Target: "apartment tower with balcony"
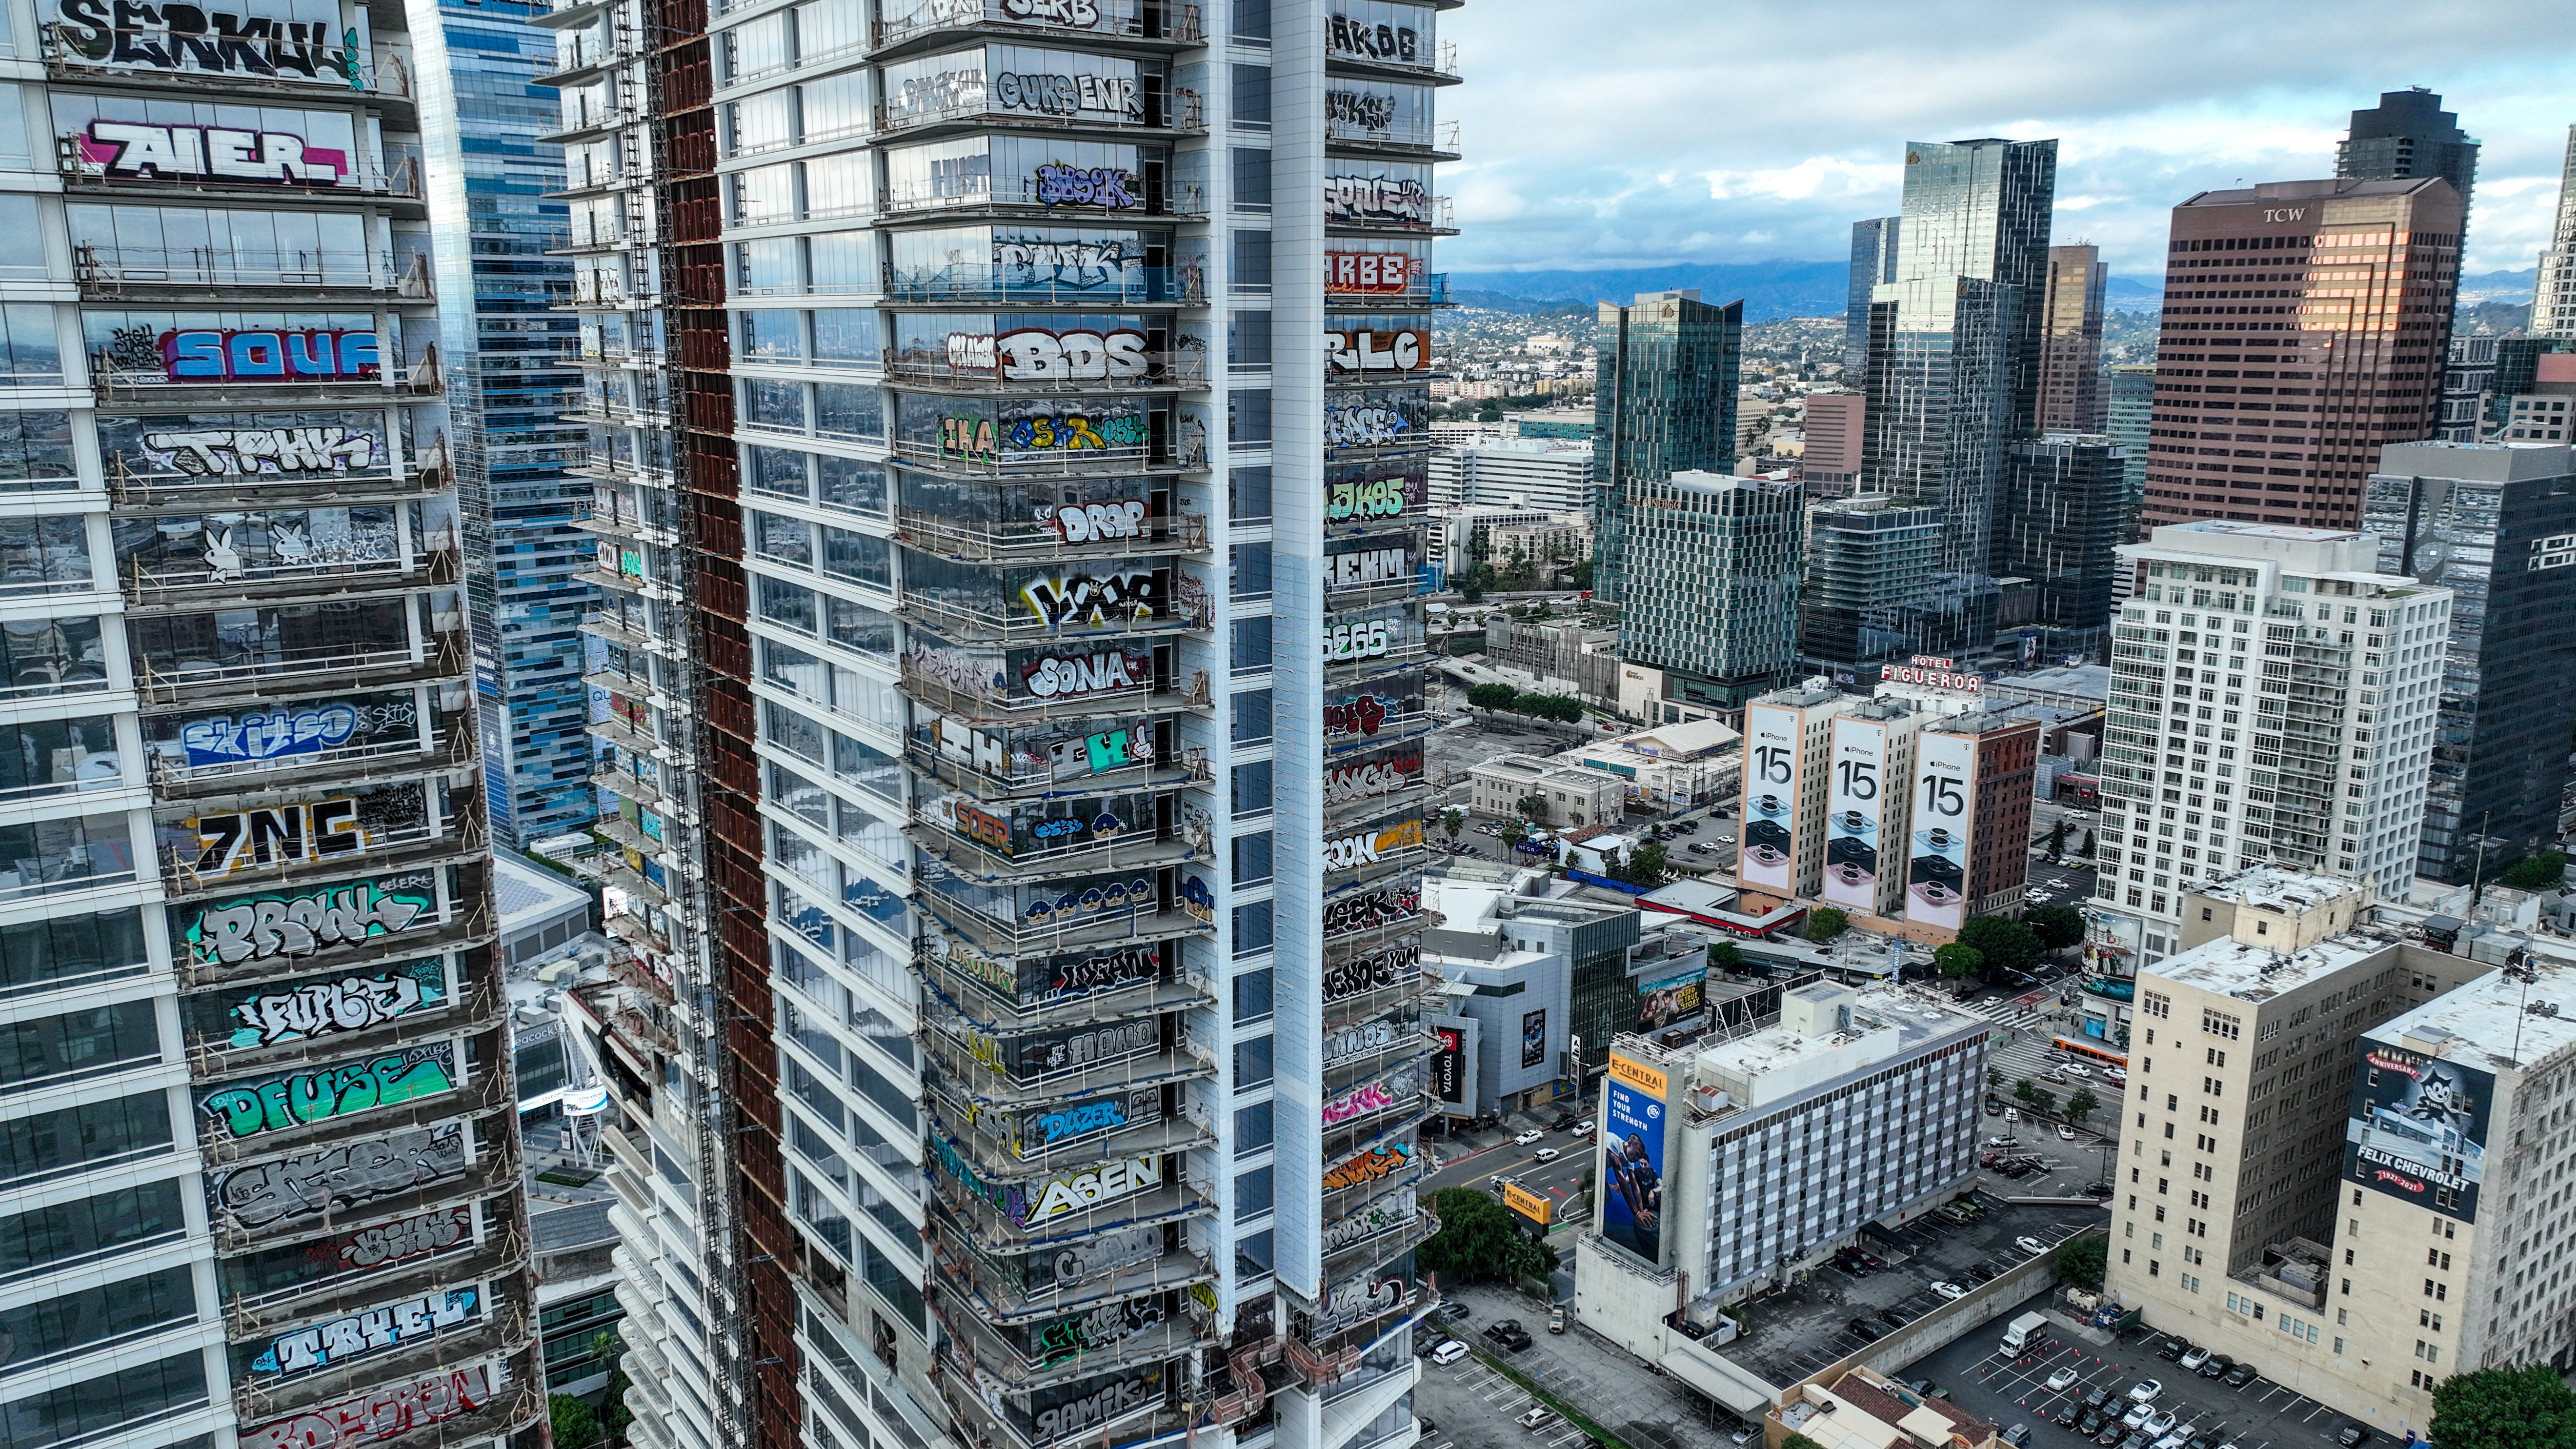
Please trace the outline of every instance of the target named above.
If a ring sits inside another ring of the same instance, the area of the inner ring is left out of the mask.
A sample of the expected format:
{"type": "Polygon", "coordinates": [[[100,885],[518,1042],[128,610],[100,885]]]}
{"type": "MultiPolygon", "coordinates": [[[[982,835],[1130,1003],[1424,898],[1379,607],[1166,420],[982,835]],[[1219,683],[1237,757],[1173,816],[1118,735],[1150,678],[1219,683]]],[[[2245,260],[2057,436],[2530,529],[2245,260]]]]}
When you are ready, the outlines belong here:
{"type": "Polygon", "coordinates": [[[401,6],[286,0],[212,12],[69,2],[24,9],[0,48],[7,100],[47,119],[35,153],[0,157],[0,226],[13,240],[0,280],[9,379],[1,435],[0,620],[12,764],[0,813],[0,1014],[14,1044],[0,1091],[0,1420],[12,1445],[484,1445],[540,1432],[545,1406],[503,998],[491,943],[490,862],[461,591],[462,566],[418,147],[419,80],[401,6]]]}
{"type": "Polygon", "coordinates": [[[1424,581],[1433,238],[1448,231],[1433,96],[1452,77],[1432,6],[1229,5],[577,0],[554,9],[591,457],[600,608],[593,731],[605,746],[610,927],[631,949],[616,987],[586,1003],[609,1061],[635,1438],[653,1449],[792,1444],[1148,1445],[1216,1434],[1321,1447],[1410,1441],[1411,1326],[1431,1305],[1410,1253],[1437,1226],[1416,1199],[1431,1040],[1423,1024],[1424,581]]]}

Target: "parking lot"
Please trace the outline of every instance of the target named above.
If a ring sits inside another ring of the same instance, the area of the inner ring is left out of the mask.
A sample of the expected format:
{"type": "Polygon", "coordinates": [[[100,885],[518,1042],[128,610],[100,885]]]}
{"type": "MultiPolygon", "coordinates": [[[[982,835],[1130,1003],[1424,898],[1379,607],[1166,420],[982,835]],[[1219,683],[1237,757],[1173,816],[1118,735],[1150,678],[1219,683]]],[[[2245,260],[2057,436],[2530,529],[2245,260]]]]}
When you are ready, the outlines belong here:
{"type": "Polygon", "coordinates": [[[2073,1205],[2014,1205],[1980,1191],[1981,1216],[1963,1226],[1922,1214],[1893,1235],[1894,1242],[1868,1235],[1861,1245],[1888,1265],[1862,1278],[1834,1268],[1816,1270],[1801,1283],[1744,1304],[1750,1331],[1719,1351],[1777,1385],[1792,1384],[1875,1341],[1852,1330],[1851,1319],[1872,1320],[1880,1336],[1892,1329],[1886,1314],[1908,1323],[1946,1301],[1931,1285],[1943,1281],[1965,1288],[2031,1257],[2015,1240],[2027,1236],[2047,1249],[2101,1222],[2100,1211],[2073,1205]]]}
{"type": "Polygon", "coordinates": [[[2192,1441],[2243,1449],[2315,1449],[2332,1444],[2345,1421],[2336,1411],[2259,1377],[2235,1388],[2156,1356],[2162,1333],[2136,1329],[2107,1344],[2089,1343],[2055,1322],[2032,1350],[2010,1357],[1998,1349],[2004,1327],[2013,1316],[2050,1305],[2046,1294],[2009,1309],[1954,1343],[1892,1374],[1904,1380],[1929,1379],[1960,1406],[2005,1428],[2022,1423],[2032,1430],[2030,1449],[2072,1449],[2095,1442],[2054,1421],[2058,1413],[2098,1389],[2125,1410],[2130,1390],[2144,1379],[2161,1384],[2151,1408],[2173,1414],[2173,1426],[2188,1430],[2192,1441]],[[2073,1369],[2074,1381],[2056,1392],[2046,1387],[2053,1374],[2073,1369]]]}
{"type": "MultiPolygon", "coordinates": [[[[1546,1309],[1525,1296],[1480,1283],[1445,1292],[1468,1316],[1445,1331],[1500,1359],[1634,1449],[1737,1449],[1730,1441],[1738,1421],[1674,1379],[1655,1374],[1618,1347],[1572,1324],[1562,1336],[1546,1333],[1546,1309]],[[1503,1318],[1517,1319],[1532,1338],[1529,1349],[1499,1352],[1481,1338],[1483,1329],[1503,1318]]],[[[1415,1393],[1417,1413],[1436,1422],[1437,1432],[1425,1435],[1425,1449],[1441,1449],[1445,1440],[1467,1449],[1534,1449],[1562,1436],[1558,1449],[1583,1449],[1581,1431],[1565,1437],[1563,1424],[1544,1425],[1535,1433],[1518,1426],[1513,1417],[1527,1408],[1529,1395],[1473,1356],[1445,1368],[1424,1360],[1422,1381],[1415,1393]]]]}

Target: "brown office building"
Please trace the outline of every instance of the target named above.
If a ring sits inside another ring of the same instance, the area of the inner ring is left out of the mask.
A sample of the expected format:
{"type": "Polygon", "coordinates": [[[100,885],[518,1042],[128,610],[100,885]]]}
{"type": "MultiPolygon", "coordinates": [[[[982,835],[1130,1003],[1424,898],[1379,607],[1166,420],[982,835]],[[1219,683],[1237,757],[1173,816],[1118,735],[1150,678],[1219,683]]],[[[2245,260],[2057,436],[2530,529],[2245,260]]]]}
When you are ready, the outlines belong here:
{"type": "Polygon", "coordinates": [[[1805,399],[1804,450],[1800,474],[1812,499],[1848,494],[1858,477],[1864,440],[1865,395],[1855,392],[1810,392],[1805,399]]]}
{"type": "Polygon", "coordinates": [[[2042,363],[2038,404],[2039,432],[2102,433],[2108,425],[2108,384],[2100,369],[2108,269],[2095,245],[2078,244],[2051,247],[2041,335],[2042,363]]]}
{"type": "Polygon", "coordinates": [[[2429,177],[2390,181],[2318,180],[2203,193],[2174,208],[2143,507],[2145,526],[2204,519],[2348,528],[2359,525],[2364,488],[2385,444],[2433,436],[2456,286],[2463,203],[2448,181],[2429,177]]]}

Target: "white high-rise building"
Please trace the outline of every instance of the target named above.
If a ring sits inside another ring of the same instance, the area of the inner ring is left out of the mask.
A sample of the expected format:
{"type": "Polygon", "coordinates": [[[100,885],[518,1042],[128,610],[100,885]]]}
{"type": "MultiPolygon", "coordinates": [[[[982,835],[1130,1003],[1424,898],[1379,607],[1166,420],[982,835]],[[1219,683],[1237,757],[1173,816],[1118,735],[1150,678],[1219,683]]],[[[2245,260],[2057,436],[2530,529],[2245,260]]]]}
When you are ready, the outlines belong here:
{"type": "Polygon", "coordinates": [[[2529,331],[2533,336],[2556,338],[2576,337],[2576,126],[2571,126],[2551,245],[2540,253],[2529,331]]]}
{"type": "Polygon", "coordinates": [[[606,746],[612,923],[640,963],[595,1017],[608,1040],[636,1440],[647,1449],[1223,1444],[1240,1435],[1285,1449],[1411,1441],[1412,1328],[1434,1303],[1411,1258],[1437,1224],[1417,1201],[1431,1052],[1420,963],[1430,318],[1444,295],[1430,247],[1450,230],[1433,165],[1454,158],[1434,111],[1453,70],[1434,3],[894,0],[710,6],[701,0],[559,0],[561,83],[599,561],[592,731],[606,746]]]}
{"type": "Polygon", "coordinates": [[[1589,442],[1539,438],[1510,438],[1439,451],[1430,460],[1431,503],[1436,507],[1504,506],[1558,513],[1592,512],[1593,484],[1591,473],[1593,446],[1589,442]]]}
{"type": "Polygon", "coordinates": [[[2453,593],[2378,571],[2375,540],[2363,533],[2212,520],[2156,528],[2148,543],[2123,547],[2105,744],[2099,903],[2122,919],[2108,926],[2116,942],[2152,961],[2177,950],[2183,890],[2248,865],[2269,864],[2360,883],[2381,899],[2401,897],[2412,878],[2424,808],[2453,593]]]}

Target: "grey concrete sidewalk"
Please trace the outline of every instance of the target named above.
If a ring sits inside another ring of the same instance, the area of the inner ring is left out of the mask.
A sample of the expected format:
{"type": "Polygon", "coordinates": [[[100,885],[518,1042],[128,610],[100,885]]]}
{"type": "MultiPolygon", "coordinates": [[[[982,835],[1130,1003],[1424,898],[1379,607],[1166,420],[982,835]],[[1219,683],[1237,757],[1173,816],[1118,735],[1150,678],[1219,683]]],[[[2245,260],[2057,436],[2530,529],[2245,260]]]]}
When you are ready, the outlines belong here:
{"type": "Polygon", "coordinates": [[[1517,1318],[1532,1337],[1532,1347],[1518,1354],[1496,1351],[1495,1357],[1573,1406],[1636,1449],[1730,1449],[1735,1423],[1727,1410],[1717,1407],[1713,1424],[1709,1402],[1572,1322],[1562,1336],[1545,1332],[1548,1304],[1484,1284],[1459,1290],[1444,1290],[1444,1296],[1467,1305],[1472,1316],[1452,1334],[1478,1345],[1483,1327],[1501,1318],[1517,1318]]]}

